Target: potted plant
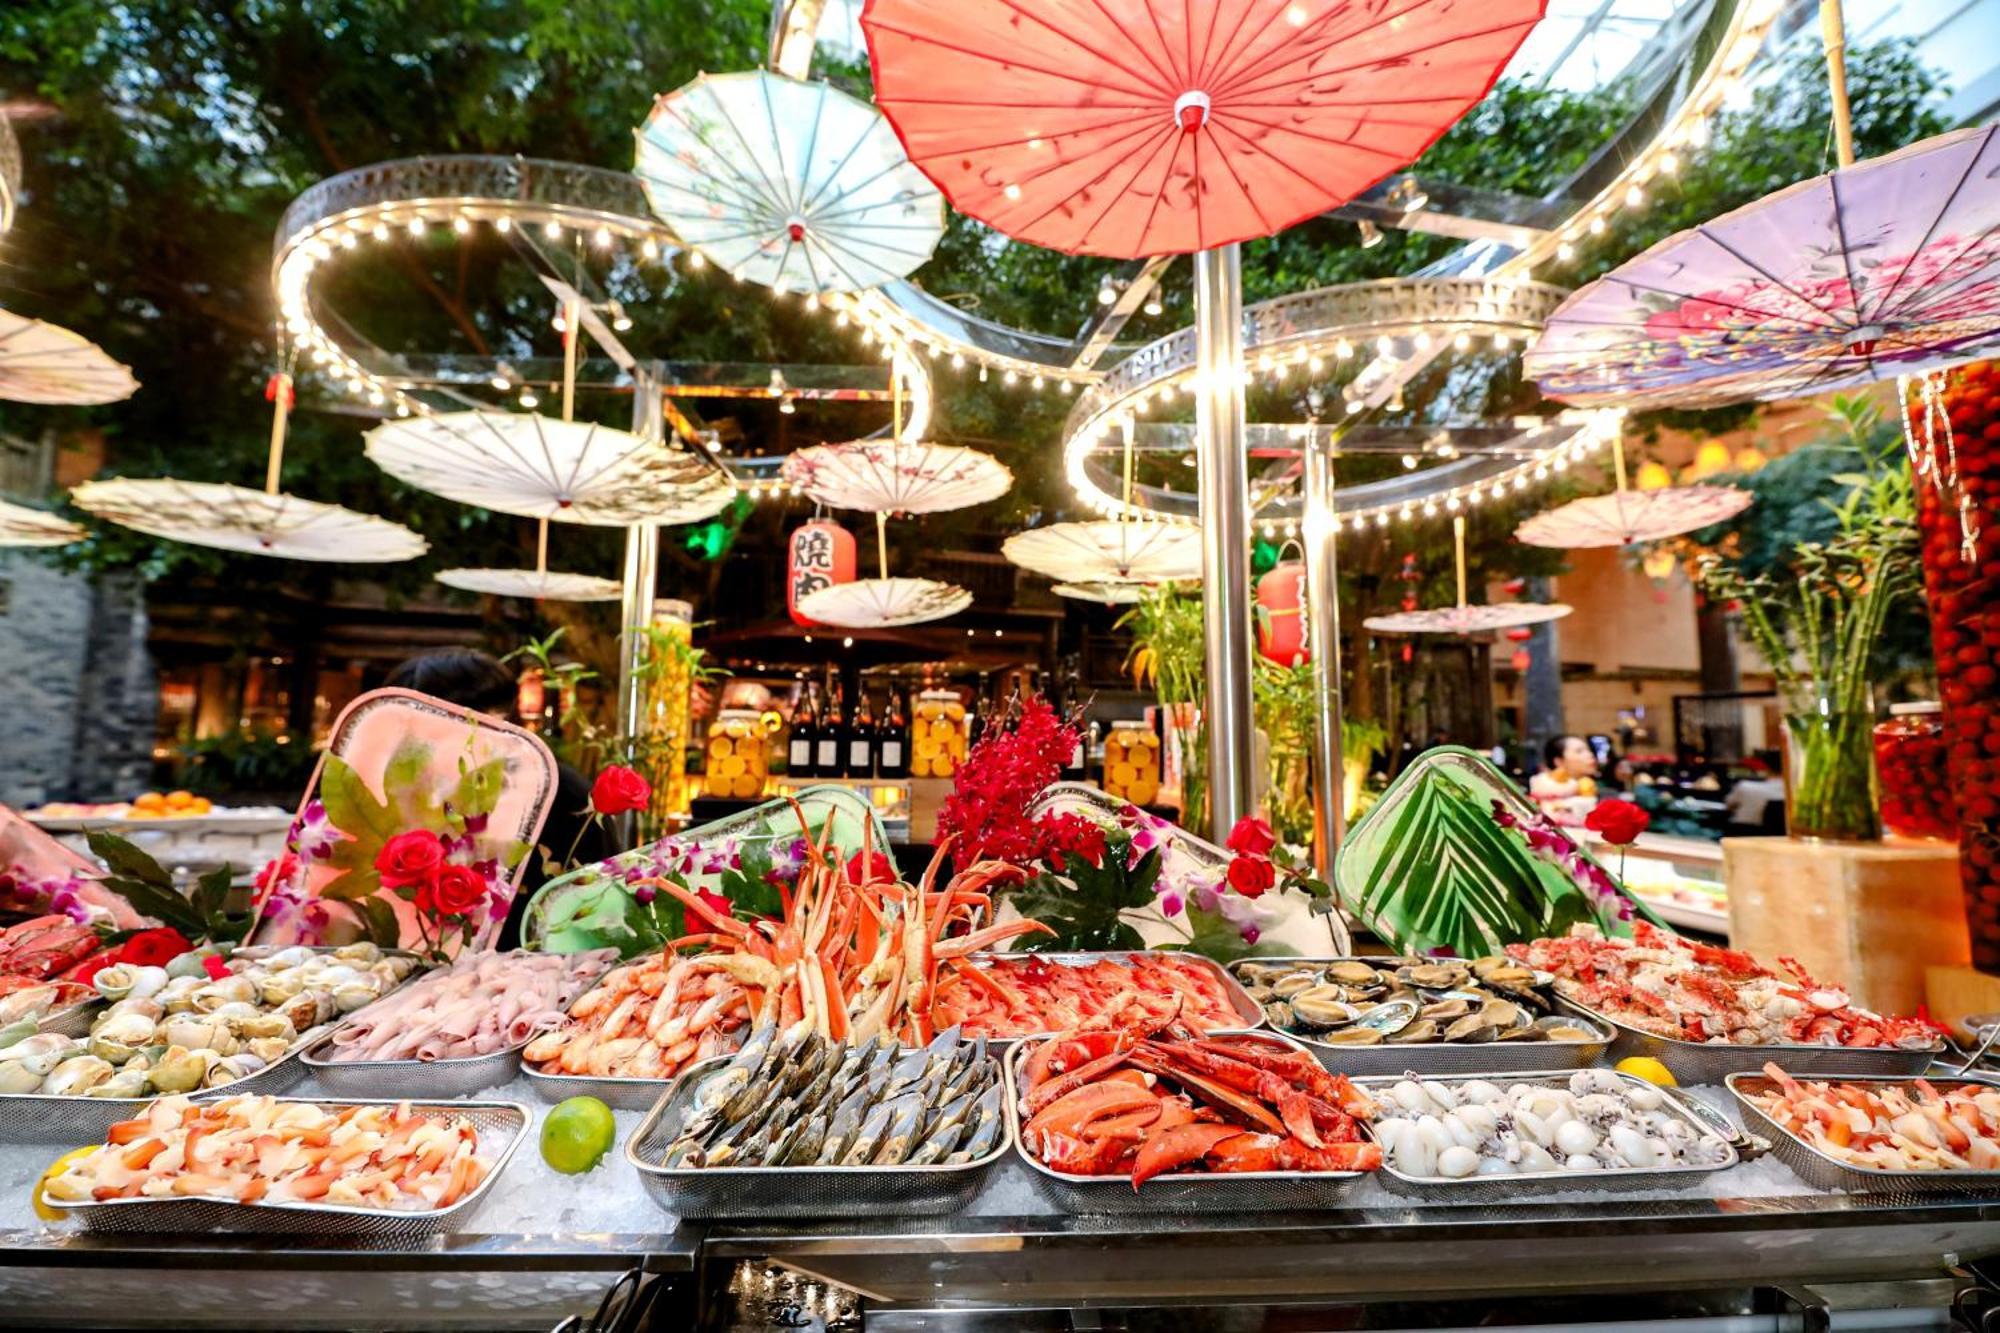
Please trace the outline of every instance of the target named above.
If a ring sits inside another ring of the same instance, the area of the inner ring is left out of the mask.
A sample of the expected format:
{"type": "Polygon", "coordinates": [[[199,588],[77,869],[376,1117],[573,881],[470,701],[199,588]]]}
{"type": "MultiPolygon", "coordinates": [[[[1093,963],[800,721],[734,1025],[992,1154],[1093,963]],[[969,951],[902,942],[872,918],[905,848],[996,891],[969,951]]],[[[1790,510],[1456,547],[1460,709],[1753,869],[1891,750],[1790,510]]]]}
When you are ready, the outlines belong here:
{"type": "Polygon", "coordinates": [[[1859,400],[1838,399],[1834,411],[1863,470],[1833,475],[1845,493],[1837,500],[1822,500],[1836,521],[1829,538],[1795,544],[1787,568],[1748,577],[1736,561],[1711,552],[1697,566],[1703,590],[1736,606],[1751,640],[1770,665],[1784,712],[1788,746],[1789,826],[1792,836],[1869,841],[1881,836],[1872,753],[1874,661],[1889,613],[1919,586],[1920,569],[1914,498],[1909,471],[1891,436],[1884,442],[1879,408],[1859,400]]]}

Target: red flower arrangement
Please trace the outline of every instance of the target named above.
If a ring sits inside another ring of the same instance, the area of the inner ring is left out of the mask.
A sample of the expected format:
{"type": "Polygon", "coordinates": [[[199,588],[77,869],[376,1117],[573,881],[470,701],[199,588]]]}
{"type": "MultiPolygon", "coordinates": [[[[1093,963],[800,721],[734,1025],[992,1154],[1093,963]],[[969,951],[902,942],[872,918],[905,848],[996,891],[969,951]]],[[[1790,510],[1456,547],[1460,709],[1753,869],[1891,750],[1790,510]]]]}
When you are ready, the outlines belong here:
{"type": "Polygon", "coordinates": [[[409,901],[416,914],[419,931],[435,951],[441,951],[448,932],[457,928],[463,941],[469,941],[474,928],[474,912],[493,895],[493,877],[480,868],[451,861],[452,846],[443,835],[426,830],[413,830],[395,835],[385,842],[373,861],[383,887],[409,901]]]}
{"type": "Polygon", "coordinates": [[[1023,702],[1018,720],[1010,728],[996,717],[966,755],[955,775],[953,792],[943,803],[937,821],[938,838],[954,837],[953,859],[960,868],[984,859],[1004,859],[1023,865],[1044,853],[1046,835],[1029,816],[1029,807],[1060,775],[1079,738],[1078,729],[1060,720],[1051,705],[1037,694],[1023,702]]]}

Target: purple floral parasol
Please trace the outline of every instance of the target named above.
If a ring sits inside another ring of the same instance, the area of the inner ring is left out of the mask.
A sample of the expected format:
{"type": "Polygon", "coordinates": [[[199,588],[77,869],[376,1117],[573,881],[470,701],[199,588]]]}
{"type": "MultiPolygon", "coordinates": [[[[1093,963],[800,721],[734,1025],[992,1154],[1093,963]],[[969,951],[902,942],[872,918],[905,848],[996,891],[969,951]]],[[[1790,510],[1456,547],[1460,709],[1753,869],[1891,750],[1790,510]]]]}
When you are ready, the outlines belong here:
{"type": "Polygon", "coordinates": [[[1672,237],[1575,293],[1556,310],[1524,362],[1525,372],[1552,398],[1579,405],[1697,408],[1819,394],[1972,361],[2000,350],[2000,128],[1992,125],[1953,132],[1799,184],[1672,237]]]}

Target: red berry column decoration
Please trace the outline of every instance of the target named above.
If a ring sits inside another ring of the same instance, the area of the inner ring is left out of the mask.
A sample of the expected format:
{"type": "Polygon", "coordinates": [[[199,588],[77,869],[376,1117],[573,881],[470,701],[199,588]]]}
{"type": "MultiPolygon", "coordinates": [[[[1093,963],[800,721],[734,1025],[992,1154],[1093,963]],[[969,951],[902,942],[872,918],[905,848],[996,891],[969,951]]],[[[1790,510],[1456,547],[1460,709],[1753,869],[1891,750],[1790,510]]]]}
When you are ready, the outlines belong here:
{"type": "Polygon", "coordinates": [[[1957,798],[1961,874],[1975,967],[2000,974],[2000,674],[1993,665],[2000,654],[2000,363],[1986,362],[1904,383],[1906,437],[1916,483],[1925,583],[1944,712],[1950,784],[1957,798]]]}

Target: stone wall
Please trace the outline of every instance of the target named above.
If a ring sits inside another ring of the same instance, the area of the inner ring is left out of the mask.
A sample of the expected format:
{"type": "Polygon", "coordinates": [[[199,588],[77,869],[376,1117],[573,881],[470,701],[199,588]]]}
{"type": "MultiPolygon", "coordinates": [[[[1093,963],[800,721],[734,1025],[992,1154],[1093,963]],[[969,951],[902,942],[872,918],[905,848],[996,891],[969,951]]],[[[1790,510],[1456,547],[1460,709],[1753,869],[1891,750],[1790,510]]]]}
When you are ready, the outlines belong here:
{"type": "Polygon", "coordinates": [[[0,721],[0,800],[17,807],[68,797],[72,792],[78,707],[92,608],[91,584],[86,576],[59,571],[34,553],[6,549],[0,555],[0,678],[8,682],[4,719],[0,721]]]}
{"type": "Polygon", "coordinates": [[[0,714],[0,800],[18,808],[52,800],[127,798],[148,786],[157,702],[149,652],[142,580],[130,573],[97,580],[60,571],[28,551],[0,551],[0,678],[8,682],[4,716],[0,714]]]}

